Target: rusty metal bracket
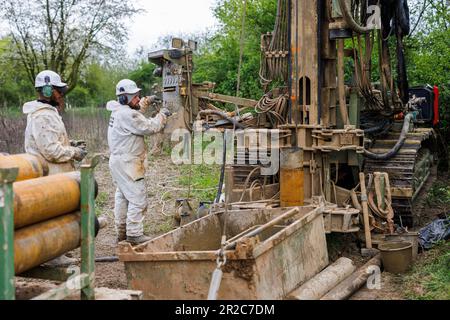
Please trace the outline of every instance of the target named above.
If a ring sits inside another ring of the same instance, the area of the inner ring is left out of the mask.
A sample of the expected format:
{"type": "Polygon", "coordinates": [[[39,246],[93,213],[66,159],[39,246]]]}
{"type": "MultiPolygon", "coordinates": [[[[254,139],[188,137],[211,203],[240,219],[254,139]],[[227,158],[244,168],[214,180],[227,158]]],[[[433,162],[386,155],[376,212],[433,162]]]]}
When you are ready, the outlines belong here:
{"type": "Polygon", "coordinates": [[[356,233],[360,231],[360,218],[359,220],[360,211],[356,209],[351,208],[347,208],[327,207],[324,212],[324,218],[325,228],[327,233],[356,233]]]}
{"type": "Polygon", "coordinates": [[[349,126],[345,129],[341,130],[332,130],[326,129],[318,130],[314,130],[312,134],[313,142],[313,149],[326,152],[354,151],[359,154],[364,154],[364,130],[355,129],[349,126]]]}

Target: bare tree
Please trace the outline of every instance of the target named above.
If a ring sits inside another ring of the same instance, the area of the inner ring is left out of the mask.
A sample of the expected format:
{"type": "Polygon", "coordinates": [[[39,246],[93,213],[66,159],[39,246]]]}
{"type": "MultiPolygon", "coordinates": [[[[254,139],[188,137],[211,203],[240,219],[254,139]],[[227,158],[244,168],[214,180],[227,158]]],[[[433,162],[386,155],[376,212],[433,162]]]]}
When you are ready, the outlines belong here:
{"type": "Polygon", "coordinates": [[[79,79],[80,70],[83,64],[90,56],[114,50],[120,50],[128,37],[128,33],[125,25],[126,19],[132,17],[138,10],[130,1],[124,0],[0,0],[0,11],[4,21],[9,25],[10,36],[15,47],[18,58],[26,71],[28,77],[32,83],[36,75],[43,69],[50,69],[61,74],[72,90],[75,87],[79,79]]]}

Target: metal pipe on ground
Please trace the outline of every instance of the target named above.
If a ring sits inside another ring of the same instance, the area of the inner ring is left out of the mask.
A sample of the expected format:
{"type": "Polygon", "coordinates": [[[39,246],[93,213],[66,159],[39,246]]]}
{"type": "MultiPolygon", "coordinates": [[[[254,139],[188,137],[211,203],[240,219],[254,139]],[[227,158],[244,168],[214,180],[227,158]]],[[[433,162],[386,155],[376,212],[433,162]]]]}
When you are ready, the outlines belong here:
{"type": "Polygon", "coordinates": [[[44,161],[40,161],[38,157],[32,155],[26,154],[20,154],[18,155],[0,155],[0,169],[18,168],[19,172],[16,181],[22,181],[26,180],[39,178],[48,175],[49,171],[48,165],[44,161]]]}
{"type": "Polygon", "coordinates": [[[318,300],[344,280],[350,276],[351,274],[355,272],[356,268],[352,260],[345,258],[340,258],[340,259],[306,283],[289,295],[289,300],[318,300]]]}
{"type": "Polygon", "coordinates": [[[80,174],[77,172],[57,175],[13,183],[14,193],[14,219],[15,229],[19,229],[28,226],[79,210],[80,206],[80,174]]]}
{"type": "Polygon", "coordinates": [[[369,278],[373,273],[372,268],[381,268],[381,257],[379,254],[365,265],[359,269],[353,274],[342,282],[329,292],[319,300],[345,300],[349,299],[352,295],[363,287],[367,282],[369,278]]]}

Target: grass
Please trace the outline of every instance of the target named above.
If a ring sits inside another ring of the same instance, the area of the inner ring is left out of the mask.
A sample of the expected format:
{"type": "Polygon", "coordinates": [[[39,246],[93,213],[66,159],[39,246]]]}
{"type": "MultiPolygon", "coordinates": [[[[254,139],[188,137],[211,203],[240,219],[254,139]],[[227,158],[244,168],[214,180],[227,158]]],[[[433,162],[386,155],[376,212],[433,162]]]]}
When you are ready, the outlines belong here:
{"type": "Polygon", "coordinates": [[[437,181],[433,186],[429,192],[427,196],[427,204],[431,206],[441,205],[442,206],[449,206],[450,204],[450,186],[448,182],[442,181],[437,181]]]}
{"type": "MultiPolygon", "coordinates": [[[[101,115],[109,118],[111,113],[107,110],[102,108],[97,108],[88,107],[84,108],[78,108],[66,109],[65,114],[72,114],[76,116],[83,117],[90,117],[94,115],[101,115]]],[[[11,118],[19,118],[24,116],[23,112],[21,107],[10,107],[6,108],[0,108],[0,115],[11,118]]]]}
{"type": "Polygon", "coordinates": [[[157,236],[159,235],[168,233],[174,229],[174,221],[173,217],[164,217],[164,219],[160,221],[157,222],[159,223],[148,223],[144,224],[144,233],[148,235],[152,235],[157,236]]]}
{"type": "Polygon", "coordinates": [[[17,119],[23,117],[24,115],[21,108],[0,108],[0,116],[1,116],[13,119],[17,119]]]}
{"type": "Polygon", "coordinates": [[[105,209],[106,209],[109,202],[109,196],[107,192],[100,192],[97,197],[96,200],[96,206],[95,208],[96,212],[96,216],[98,217],[102,215],[105,209]]]}
{"type": "Polygon", "coordinates": [[[75,116],[83,118],[88,117],[98,116],[103,117],[110,119],[109,118],[111,114],[108,110],[100,108],[91,108],[87,107],[89,108],[75,108],[68,110],[66,110],[66,114],[72,114],[75,116]]]}
{"type": "MultiPolygon", "coordinates": [[[[190,184],[192,189],[190,198],[195,199],[206,202],[213,202],[216,196],[220,177],[220,173],[221,167],[216,165],[215,166],[203,165],[198,165],[188,166],[181,166],[181,174],[179,180],[179,184],[184,187],[188,188],[190,184]],[[190,181],[190,171],[192,167],[192,179],[190,181]]],[[[188,196],[187,191],[185,195],[186,198],[188,196]]]]}
{"type": "Polygon", "coordinates": [[[424,256],[403,279],[404,285],[404,290],[406,298],[412,300],[450,300],[450,243],[447,242],[440,245],[428,252],[424,256]]]}

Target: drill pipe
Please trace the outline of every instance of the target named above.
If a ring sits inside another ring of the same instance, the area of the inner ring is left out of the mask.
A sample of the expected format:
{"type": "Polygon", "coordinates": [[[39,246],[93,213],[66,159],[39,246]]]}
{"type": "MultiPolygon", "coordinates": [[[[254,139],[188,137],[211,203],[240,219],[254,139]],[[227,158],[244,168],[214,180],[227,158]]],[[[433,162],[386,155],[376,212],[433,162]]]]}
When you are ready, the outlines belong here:
{"type": "Polygon", "coordinates": [[[80,206],[80,172],[67,173],[14,183],[14,217],[15,229],[19,229],[28,226],[79,210],[80,206]]]}
{"type": "Polygon", "coordinates": [[[81,242],[80,212],[59,217],[51,220],[18,230],[15,234],[14,240],[15,262],[14,260],[16,276],[30,270],[42,264],[50,261],[58,257],[79,247],[81,242]]]}
{"type": "Polygon", "coordinates": [[[19,172],[16,181],[21,181],[43,177],[48,175],[49,169],[47,164],[39,160],[39,158],[32,155],[26,154],[22,154],[18,155],[12,155],[4,156],[0,155],[0,169],[18,168],[19,172]]]}
{"type": "MultiPolygon", "coordinates": [[[[19,275],[41,265],[59,257],[64,254],[80,247],[81,243],[81,212],[75,212],[25,228],[16,231],[14,236],[15,266],[15,274],[19,275]]],[[[95,220],[95,238],[102,227],[97,218],[95,220]]]]}

